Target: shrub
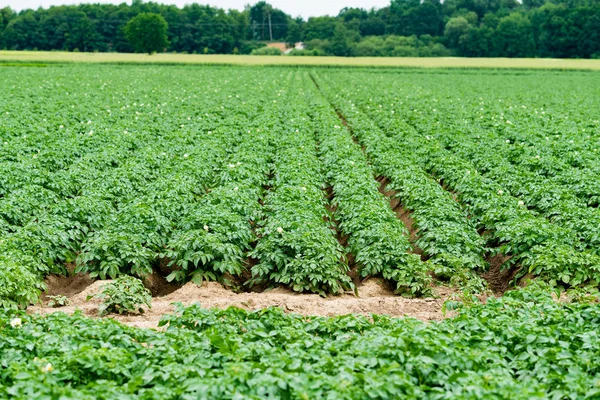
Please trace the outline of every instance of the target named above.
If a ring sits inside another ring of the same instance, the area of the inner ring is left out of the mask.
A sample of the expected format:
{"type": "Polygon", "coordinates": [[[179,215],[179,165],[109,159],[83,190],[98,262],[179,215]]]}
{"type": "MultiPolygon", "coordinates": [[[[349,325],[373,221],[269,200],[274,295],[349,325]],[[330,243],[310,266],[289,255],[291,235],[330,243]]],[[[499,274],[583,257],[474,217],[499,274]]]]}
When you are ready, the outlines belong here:
{"type": "Polygon", "coordinates": [[[111,313],[125,314],[134,313],[144,313],[143,304],[151,308],[151,293],[143,284],[139,279],[127,275],[117,278],[112,282],[102,286],[102,292],[93,296],[89,296],[88,300],[93,297],[102,299],[104,300],[99,309],[99,315],[102,316],[111,313]]]}
{"type": "Polygon", "coordinates": [[[277,48],[271,47],[263,47],[261,48],[252,50],[251,55],[268,56],[279,56],[283,54],[281,50],[277,48]]]}

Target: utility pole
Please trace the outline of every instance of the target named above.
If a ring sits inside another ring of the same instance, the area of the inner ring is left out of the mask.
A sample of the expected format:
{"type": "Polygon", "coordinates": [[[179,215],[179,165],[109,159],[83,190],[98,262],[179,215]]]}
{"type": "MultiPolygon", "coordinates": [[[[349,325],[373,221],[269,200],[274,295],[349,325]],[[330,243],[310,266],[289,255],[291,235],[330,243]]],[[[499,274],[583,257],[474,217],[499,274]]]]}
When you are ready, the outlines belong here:
{"type": "Polygon", "coordinates": [[[273,41],[272,26],[271,22],[271,18],[272,6],[271,7],[268,3],[264,8],[264,12],[266,12],[268,19],[269,29],[270,41],[273,41]]]}

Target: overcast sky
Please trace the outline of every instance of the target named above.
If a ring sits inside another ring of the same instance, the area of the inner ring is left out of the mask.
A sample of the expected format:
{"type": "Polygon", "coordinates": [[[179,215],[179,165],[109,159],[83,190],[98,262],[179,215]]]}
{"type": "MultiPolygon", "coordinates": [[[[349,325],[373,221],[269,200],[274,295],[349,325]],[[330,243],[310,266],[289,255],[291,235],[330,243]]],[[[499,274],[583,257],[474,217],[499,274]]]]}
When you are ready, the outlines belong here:
{"type": "MultiPolygon", "coordinates": [[[[270,0],[269,3],[294,17],[299,16],[306,18],[311,16],[328,15],[337,15],[340,9],[344,7],[361,7],[367,9],[374,7],[379,8],[389,5],[390,0],[270,0]]],[[[123,0],[0,0],[0,8],[7,5],[12,8],[18,10],[29,8],[47,7],[53,5],[75,4],[82,3],[109,3],[118,4],[123,3],[123,0]]],[[[186,0],[157,0],[157,2],[165,4],[175,4],[179,6],[196,2],[202,4],[208,4],[222,8],[227,9],[233,8],[242,10],[247,3],[255,4],[258,0],[202,0],[198,1],[186,0]]],[[[125,1],[130,4],[132,1],[125,1]]]]}

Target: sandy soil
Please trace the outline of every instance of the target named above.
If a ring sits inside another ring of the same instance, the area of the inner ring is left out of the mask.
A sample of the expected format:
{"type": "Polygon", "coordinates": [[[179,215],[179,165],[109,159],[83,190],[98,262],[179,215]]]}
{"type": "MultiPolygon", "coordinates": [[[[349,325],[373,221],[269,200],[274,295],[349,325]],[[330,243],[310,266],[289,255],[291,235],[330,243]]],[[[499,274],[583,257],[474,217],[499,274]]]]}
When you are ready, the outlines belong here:
{"type": "MultiPolygon", "coordinates": [[[[232,306],[253,310],[274,306],[280,307],[286,312],[296,313],[304,315],[334,316],[352,313],[367,315],[374,313],[398,317],[405,316],[413,317],[424,321],[439,320],[444,318],[441,311],[444,302],[453,295],[453,290],[443,287],[435,288],[436,298],[410,299],[395,295],[385,283],[378,279],[369,279],[361,284],[358,289],[360,298],[351,293],[324,298],[313,294],[299,294],[285,288],[279,288],[259,293],[235,293],[214,282],[205,282],[201,287],[191,282],[181,287],[176,287],[159,282],[145,282],[158,295],[153,297],[152,308],[141,315],[111,315],[110,317],[132,326],[147,328],[156,328],[161,316],[174,311],[173,303],[180,302],[187,305],[199,302],[202,307],[223,309],[232,306]]],[[[99,293],[101,286],[109,281],[93,281],[83,273],[69,277],[49,276],[46,281],[48,288],[45,294],[65,294],[71,301],[71,305],[57,308],[48,307],[48,296],[42,296],[42,304],[30,307],[27,312],[44,314],[56,312],[72,313],[78,308],[86,315],[96,318],[100,302],[97,298],[87,301],[87,297],[99,293]]]]}

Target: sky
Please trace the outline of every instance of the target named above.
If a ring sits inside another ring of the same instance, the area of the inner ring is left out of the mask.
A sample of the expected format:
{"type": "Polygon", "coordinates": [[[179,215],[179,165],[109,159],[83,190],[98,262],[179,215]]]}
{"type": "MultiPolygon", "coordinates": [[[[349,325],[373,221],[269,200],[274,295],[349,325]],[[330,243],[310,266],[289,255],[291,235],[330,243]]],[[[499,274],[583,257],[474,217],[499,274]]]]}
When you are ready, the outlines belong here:
{"type": "MultiPolygon", "coordinates": [[[[367,9],[374,8],[380,8],[389,5],[390,0],[271,0],[267,1],[276,8],[280,9],[293,17],[300,16],[307,18],[311,16],[332,15],[337,15],[340,10],[345,7],[359,7],[367,9]]],[[[124,0],[0,0],[0,8],[7,6],[19,11],[23,9],[30,8],[36,9],[40,6],[46,8],[53,5],[60,5],[84,3],[106,3],[121,4],[124,0]]],[[[168,4],[174,4],[180,6],[191,3],[207,4],[226,9],[237,9],[242,10],[247,3],[255,4],[259,0],[192,0],[153,0],[159,3],[168,4]]],[[[124,1],[130,4],[132,1],[124,1]]]]}

